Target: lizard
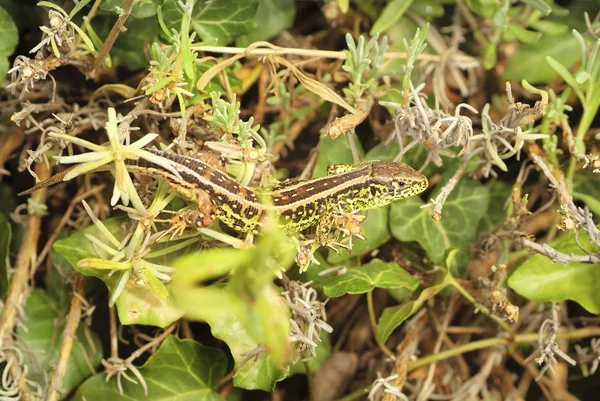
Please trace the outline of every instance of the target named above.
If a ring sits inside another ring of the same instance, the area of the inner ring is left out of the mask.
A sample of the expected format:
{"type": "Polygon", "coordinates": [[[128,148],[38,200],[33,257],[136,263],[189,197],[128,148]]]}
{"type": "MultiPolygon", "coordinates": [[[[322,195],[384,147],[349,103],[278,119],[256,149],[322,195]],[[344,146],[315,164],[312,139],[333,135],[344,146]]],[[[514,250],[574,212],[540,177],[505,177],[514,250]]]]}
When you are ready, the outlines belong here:
{"type": "MultiPolygon", "coordinates": [[[[285,181],[268,188],[254,188],[241,184],[225,172],[223,168],[207,163],[201,159],[153,149],[145,149],[153,154],[166,160],[178,174],[159,165],[143,159],[125,161],[128,171],[164,179],[172,189],[197,202],[198,210],[206,210],[199,205],[210,204],[210,217],[204,212],[196,212],[190,225],[203,226],[210,225],[215,217],[228,227],[240,233],[259,234],[268,212],[274,210],[280,229],[287,234],[297,233],[317,224],[317,238],[321,245],[328,246],[327,238],[330,233],[333,215],[373,209],[387,205],[394,201],[419,194],[428,188],[428,180],[424,175],[405,164],[399,162],[369,161],[357,165],[333,164],[328,167],[326,176],[307,180],[285,181]],[[268,202],[261,202],[264,196],[268,196],[268,202]]],[[[27,195],[38,189],[61,182],[70,169],[66,169],[18,195],[27,195]]],[[[113,162],[92,171],[107,171],[114,167],[113,162]]]]}

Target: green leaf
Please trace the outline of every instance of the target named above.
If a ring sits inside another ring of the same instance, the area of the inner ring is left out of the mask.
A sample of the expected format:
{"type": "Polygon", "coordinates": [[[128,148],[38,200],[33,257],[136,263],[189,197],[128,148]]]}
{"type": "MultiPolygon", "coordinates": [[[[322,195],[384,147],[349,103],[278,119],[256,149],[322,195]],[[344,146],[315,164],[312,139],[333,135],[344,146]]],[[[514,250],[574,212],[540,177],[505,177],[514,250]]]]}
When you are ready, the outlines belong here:
{"type": "Polygon", "coordinates": [[[598,174],[587,172],[582,172],[576,175],[575,174],[572,194],[575,199],[584,202],[596,216],[600,216],[600,177],[598,174]]]}
{"type": "Polygon", "coordinates": [[[521,42],[529,44],[534,44],[543,36],[542,33],[529,30],[516,23],[510,23],[508,26],[508,30],[507,32],[513,35],[521,42]]]}
{"type": "Polygon", "coordinates": [[[546,83],[555,79],[558,74],[546,61],[547,56],[558,58],[562,64],[568,67],[572,66],[579,58],[579,53],[573,50],[578,47],[577,40],[569,33],[558,36],[544,36],[536,43],[531,45],[525,44],[521,45],[513,56],[508,61],[503,76],[504,80],[520,81],[524,79],[533,84],[538,83],[546,83]]]}
{"type": "MultiPolygon", "coordinates": [[[[487,188],[475,180],[468,178],[463,178],[450,195],[444,206],[442,219],[437,223],[432,221],[430,208],[420,208],[424,203],[419,197],[413,197],[392,203],[390,211],[390,221],[392,236],[401,241],[417,241],[425,250],[430,259],[435,263],[441,264],[446,251],[453,247],[459,248],[459,254],[455,259],[456,263],[452,268],[455,275],[460,276],[465,273],[470,254],[469,248],[476,236],[479,222],[488,209],[489,195],[487,188]]],[[[431,198],[436,197],[442,182],[431,198]]]]}
{"type": "MultiPolygon", "coordinates": [[[[313,178],[326,176],[328,166],[332,164],[355,164],[347,135],[344,135],[334,139],[326,135],[321,135],[319,143],[320,149],[315,168],[313,172],[313,178]]],[[[357,135],[354,132],[352,135],[356,146],[359,158],[363,156],[364,152],[357,135]]]]}
{"type": "Polygon", "coordinates": [[[273,391],[276,382],[283,380],[285,376],[284,371],[274,363],[273,358],[264,352],[255,359],[251,359],[243,354],[253,350],[262,345],[262,342],[256,340],[251,331],[260,317],[252,306],[228,286],[220,285],[191,289],[187,288],[183,291],[177,291],[176,298],[177,304],[185,310],[188,318],[207,322],[210,326],[213,336],[225,342],[228,346],[234,359],[236,374],[234,378],[234,385],[243,389],[254,390],[273,391]]]}
{"type": "Polygon", "coordinates": [[[113,58],[114,63],[132,70],[140,69],[148,67],[148,61],[146,53],[146,47],[158,33],[158,23],[153,19],[139,19],[130,17],[126,23],[127,31],[119,35],[110,53],[113,58]]]}
{"type": "MultiPolygon", "coordinates": [[[[156,15],[158,6],[162,4],[163,0],[136,0],[131,12],[131,15],[136,18],[147,18],[156,15]]],[[[112,13],[119,14],[123,7],[125,0],[103,0],[100,4],[100,10],[107,11],[112,13]]]]}
{"type": "MultiPolygon", "coordinates": [[[[17,27],[14,22],[9,13],[2,7],[0,7],[0,36],[2,39],[0,42],[0,56],[2,56],[2,59],[11,55],[17,46],[19,37],[17,27]]],[[[6,72],[2,73],[2,70],[0,70],[1,75],[0,76],[1,79],[5,78],[6,72]]],[[[4,63],[7,64],[8,60],[4,63]]]]}
{"type": "Polygon", "coordinates": [[[466,0],[465,2],[468,7],[474,12],[486,18],[492,18],[496,13],[500,6],[498,1],[494,0],[466,0]]]}
{"type": "MultiPolygon", "coordinates": [[[[26,329],[19,326],[16,331],[16,345],[22,352],[25,364],[29,370],[28,379],[43,384],[51,373],[58,358],[61,344],[67,310],[59,307],[46,291],[39,289],[33,289],[27,299],[24,311],[26,318],[26,329]]],[[[62,391],[67,394],[93,373],[87,360],[95,370],[100,366],[103,354],[102,345],[98,337],[94,332],[90,332],[91,336],[86,335],[86,327],[81,322],[76,333],[76,339],[72,349],[63,382],[62,391]],[[90,338],[93,344],[88,343],[90,338]]]]}
{"type": "Polygon", "coordinates": [[[296,13],[295,5],[293,0],[259,0],[256,16],[256,28],[250,31],[249,34],[241,36],[236,40],[236,45],[240,47],[245,47],[257,41],[264,41],[269,40],[293,25],[294,20],[296,13]]]}
{"type": "Polygon", "coordinates": [[[391,0],[386,6],[383,10],[380,15],[371,28],[370,35],[374,35],[377,33],[383,33],[400,19],[413,2],[413,0],[391,0]]]}
{"type": "Polygon", "coordinates": [[[581,102],[585,104],[585,97],[579,85],[573,76],[566,67],[556,60],[550,56],[547,56],[546,59],[547,62],[563,79],[575,92],[579,98],[581,102]]]}
{"type": "Polygon", "coordinates": [[[247,389],[260,389],[266,391],[272,391],[276,382],[282,380],[285,376],[283,369],[291,358],[291,347],[288,340],[290,327],[289,318],[289,311],[273,281],[275,274],[281,267],[286,268],[292,263],[295,251],[295,247],[289,238],[277,232],[263,234],[255,248],[249,249],[218,249],[199,252],[198,257],[187,256],[174,263],[178,270],[173,279],[173,294],[176,304],[184,310],[187,317],[193,320],[205,321],[210,325],[213,335],[226,343],[230,349],[236,366],[235,386],[247,389]],[[201,287],[197,285],[200,281],[219,276],[230,271],[234,271],[226,284],[201,287]],[[269,351],[260,353],[257,359],[251,358],[244,354],[259,348],[263,346],[269,351]]]}
{"type": "Polygon", "coordinates": [[[564,24],[548,20],[539,20],[531,23],[530,22],[530,26],[535,29],[544,34],[554,36],[562,35],[568,32],[568,27],[564,24]]]}
{"type": "Polygon", "coordinates": [[[502,181],[496,180],[489,187],[489,194],[490,198],[488,210],[483,216],[480,222],[477,232],[488,231],[493,229],[506,220],[506,209],[507,201],[511,195],[512,191],[512,187],[502,181]]]}
{"type": "Polygon", "coordinates": [[[350,253],[342,249],[339,254],[330,249],[327,259],[328,263],[333,264],[339,264],[352,258],[363,254],[379,247],[387,242],[391,237],[389,229],[389,206],[371,210],[367,212],[367,217],[360,225],[364,239],[354,238],[352,240],[353,247],[350,253]]]}
{"type": "MultiPolygon", "coordinates": [[[[148,286],[136,284],[133,280],[129,280],[123,292],[116,301],[117,311],[122,324],[142,324],[165,327],[181,317],[184,312],[176,308],[168,301],[163,300],[148,286]]],[[[78,263],[81,259],[98,257],[85,234],[90,234],[100,239],[104,238],[96,226],[92,225],[75,233],[68,237],[55,242],[54,250],[65,258],[74,269],[85,275],[100,278],[112,293],[117,285],[120,274],[110,275],[110,271],[88,267],[78,267],[78,263]]],[[[108,219],[103,222],[110,232],[119,239],[121,235],[121,224],[128,219],[120,217],[108,219]]],[[[168,258],[163,257],[160,261],[152,259],[153,263],[167,264],[168,258]]],[[[152,250],[162,249],[160,245],[152,250]]]]}
{"type": "MultiPolygon", "coordinates": [[[[96,374],[85,382],[78,390],[72,399],[77,401],[133,400],[174,401],[225,401],[213,389],[225,375],[227,367],[227,358],[223,351],[214,348],[206,347],[193,340],[181,340],[172,335],[167,337],[157,350],[139,370],[148,386],[148,395],[146,396],[141,385],[122,379],[123,389],[123,396],[120,395],[115,376],[106,383],[106,373],[96,374]]],[[[131,372],[127,372],[129,377],[134,377],[131,372]]]]}
{"type": "MultiPolygon", "coordinates": [[[[226,1],[200,0],[195,2],[194,8],[192,14],[191,27],[198,35],[201,40],[214,44],[225,45],[231,42],[239,36],[247,34],[256,28],[256,17],[258,4],[258,0],[230,0],[226,1]]],[[[182,10],[178,5],[176,0],[165,0],[162,10],[163,16],[168,28],[180,29],[182,14],[182,10]]]]}
{"type": "MultiPolygon", "coordinates": [[[[571,263],[566,264],[556,263],[545,256],[537,254],[532,257],[515,269],[508,279],[508,286],[529,300],[540,302],[561,302],[567,300],[576,301],[591,313],[596,314],[600,313],[600,296],[598,292],[600,285],[600,271],[597,264],[571,263]]],[[[570,233],[562,236],[550,245],[562,253],[582,255],[583,252],[576,243],[574,234],[570,233]]],[[[580,240],[583,246],[591,252],[598,252],[598,246],[591,246],[586,232],[582,230],[580,234],[580,240]]]]}
{"type": "Polygon", "coordinates": [[[314,282],[314,286],[323,288],[325,294],[329,297],[339,297],[345,294],[362,294],[377,288],[407,288],[414,291],[419,285],[418,281],[396,263],[391,262],[387,263],[379,259],[373,259],[366,265],[350,268],[344,274],[338,275],[334,273],[323,276],[319,276],[314,282]]]}
{"type": "Polygon", "coordinates": [[[523,3],[528,4],[541,12],[546,15],[549,15],[552,11],[551,7],[547,3],[546,1],[542,0],[522,0],[523,3]]]}
{"type": "Polygon", "coordinates": [[[442,278],[435,284],[421,292],[417,299],[393,307],[389,307],[384,310],[377,324],[377,333],[380,344],[384,344],[395,329],[403,323],[408,318],[418,311],[425,301],[433,297],[441,291],[451,283],[452,277],[449,272],[446,272],[442,278]]]}
{"type": "Polygon", "coordinates": [[[5,299],[8,292],[9,283],[8,282],[8,262],[12,233],[10,224],[4,215],[5,214],[0,213],[0,298],[5,299]]]}

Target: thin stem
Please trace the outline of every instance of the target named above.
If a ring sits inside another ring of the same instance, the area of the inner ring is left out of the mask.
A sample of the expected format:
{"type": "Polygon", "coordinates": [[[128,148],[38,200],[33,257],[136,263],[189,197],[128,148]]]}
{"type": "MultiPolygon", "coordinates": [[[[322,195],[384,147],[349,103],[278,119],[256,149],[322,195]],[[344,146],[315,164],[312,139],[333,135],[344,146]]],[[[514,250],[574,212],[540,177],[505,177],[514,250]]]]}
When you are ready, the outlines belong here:
{"type": "Polygon", "coordinates": [[[380,342],[377,332],[377,324],[374,311],[373,300],[373,290],[367,292],[367,303],[370,321],[370,322],[374,337],[378,345],[383,352],[390,357],[395,359],[394,353],[386,346],[380,342]]]}
{"type": "MultiPolygon", "coordinates": [[[[331,51],[311,49],[291,48],[281,48],[270,45],[274,47],[270,49],[262,48],[258,48],[252,49],[236,47],[206,46],[194,46],[191,50],[214,53],[231,54],[244,54],[248,56],[291,55],[306,57],[313,57],[337,59],[342,60],[346,59],[346,51],[331,51]]],[[[407,59],[407,53],[405,52],[386,52],[383,59],[407,59]]],[[[442,58],[438,55],[426,54],[421,54],[416,58],[421,61],[429,61],[438,62],[442,58]]]]}
{"type": "Polygon", "coordinates": [[[61,396],[61,392],[63,381],[71,355],[73,344],[76,337],[76,332],[80,322],[81,317],[82,303],[81,298],[75,294],[83,296],[84,290],[85,277],[82,274],[76,273],[73,285],[73,294],[70,309],[67,318],[67,322],[64,329],[62,343],[60,350],[59,357],[54,369],[51,383],[48,390],[47,401],[58,401],[61,396]]]}
{"type": "MultiPolygon", "coordinates": [[[[511,341],[507,338],[496,337],[477,341],[458,346],[454,348],[439,352],[439,354],[429,355],[409,364],[408,370],[411,371],[431,363],[449,358],[466,352],[473,351],[497,345],[508,345],[512,343],[517,344],[535,342],[538,340],[538,332],[525,334],[514,336],[514,341],[511,341]]],[[[558,332],[556,339],[577,339],[596,336],[600,336],[600,327],[589,327],[571,331],[558,332]]]]}
{"type": "Polygon", "coordinates": [[[496,321],[509,335],[514,336],[514,332],[508,323],[502,320],[497,316],[493,315],[488,308],[476,301],[470,293],[456,281],[454,277],[450,277],[450,284],[456,289],[470,302],[481,312],[492,319],[496,321]]]}
{"type": "Polygon", "coordinates": [[[134,0],[125,0],[123,7],[124,12],[118,19],[112,28],[104,43],[102,48],[97,55],[90,75],[95,77],[97,70],[100,69],[116,40],[120,32],[124,31],[126,21],[129,17],[132,10],[134,4],[134,0]]]}

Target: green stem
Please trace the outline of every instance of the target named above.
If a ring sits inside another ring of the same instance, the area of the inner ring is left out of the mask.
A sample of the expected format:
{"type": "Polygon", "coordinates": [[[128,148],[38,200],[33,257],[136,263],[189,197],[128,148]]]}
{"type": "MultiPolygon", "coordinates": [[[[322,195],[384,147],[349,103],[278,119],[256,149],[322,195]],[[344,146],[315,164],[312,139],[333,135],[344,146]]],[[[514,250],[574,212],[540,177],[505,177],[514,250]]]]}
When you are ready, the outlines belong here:
{"type": "MultiPolygon", "coordinates": [[[[468,352],[499,345],[517,344],[534,342],[538,340],[538,332],[516,335],[512,341],[508,338],[497,337],[468,343],[431,355],[426,356],[408,364],[408,372],[413,371],[423,366],[440,361],[468,352]]],[[[588,327],[576,330],[559,332],[556,339],[565,339],[569,340],[600,336],[600,327],[588,327]]],[[[359,389],[344,397],[338,399],[335,401],[351,401],[357,399],[370,390],[371,385],[359,389]]]]}
{"type": "Polygon", "coordinates": [[[391,358],[395,358],[394,353],[386,346],[379,341],[377,330],[377,324],[374,311],[373,300],[373,290],[367,292],[367,303],[370,321],[374,337],[378,345],[383,352],[391,358]]]}
{"type": "Polygon", "coordinates": [[[456,289],[468,300],[476,307],[476,309],[490,318],[496,321],[511,337],[514,336],[514,332],[508,323],[502,320],[497,316],[493,315],[488,308],[476,301],[469,292],[456,281],[454,277],[450,277],[450,284],[456,289]]]}
{"type": "MultiPolygon", "coordinates": [[[[581,153],[585,155],[585,148],[584,139],[592,123],[597,111],[597,107],[593,110],[585,105],[583,105],[584,111],[581,119],[578,126],[576,135],[575,140],[575,149],[581,153]]],[[[571,191],[577,160],[572,154],[571,156],[566,176],[567,189],[571,191]]]]}
{"type": "MultiPolygon", "coordinates": [[[[529,343],[537,341],[538,337],[538,333],[517,334],[512,342],[509,338],[504,338],[498,337],[481,340],[469,343],[431,355],[421,358],[414,362],[409,362],[408,370],[412,371],[420,367],[456,356],[466,352],[473,351],[497,345],[508,345],[512,343],[520,344],[521,343],[529,343]]],[[[590,327],[571,331],[558,332],[557,339],[576,339],[599,336],[600,334],[600,327],[590,327]]]]}

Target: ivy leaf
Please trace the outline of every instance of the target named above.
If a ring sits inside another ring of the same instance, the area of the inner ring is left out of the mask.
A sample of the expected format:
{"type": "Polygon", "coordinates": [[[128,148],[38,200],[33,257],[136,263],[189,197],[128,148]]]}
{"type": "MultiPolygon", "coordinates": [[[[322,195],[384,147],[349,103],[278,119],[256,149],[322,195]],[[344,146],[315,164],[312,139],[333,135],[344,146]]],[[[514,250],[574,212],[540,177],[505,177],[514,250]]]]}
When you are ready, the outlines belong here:
{"type": "Polygon", "coordinates": [[[384,32],[398,21],[402,17],[406,10],[410,7],[414,0],[391,0],[386,6],[383,10],[378,18],[375,22],[370,32],[370,35],[375,35],[376,33],[380,33],[384,32]]]}
{"type": "Polygon", "coordinates": [[[572,194],[575,199],[584,202],[595,215],[600,215],[600,177],[596,174],[587,172],[583,172],[576,175],[575,174],[572,194]]]}
{"type": "Polygon", "coordinates": [[[13,52],[17,46],[19,37],[18,34],[18,30],[13,20],[8,12],[2,7],[0,7],[0,36],[2,39],[0,42],[0,78],[2,81],[5,77],[9,68],[9,62],[8,58],[13,52]]]}
{"type": "Polygon", "coordinates": [[[342,249],[339,254],[330,249],[327,261],[331,264],[339,264],[353,257],[359,256],[367,252],[379,247],[388,241],[391,237],[388,224],[389,216],[389,207],[381,207],[367,212],[367,217],[360,225],[365,241],[358,238],[352,238],[353,246],[350,253],[342,249]]]}
{"type": "Polygon", "coordinates": [[[213,389],[225,375],[227,364],[227,358],[223,351],[214,348],[206,347],[193,340],[181,340],[172,335],[167,337],[157,350],[139,370],[148,386],[148,395],[144,395],[144,388],[138,383],[132,383],[127,380],[122,380],[123,390],[122,397],[117,386],[117,379],[113,377],[106,383],[106,373],[96,374],[81,385],[72,400],[98,401],[128,399],[132,400],[179,401],[197,400],[202,401],[225,401],[213,389]]]}
{"type": "MultiPolygon", "coordinates": [[[[27,299],[24,311],[26,318],[26,329],[19,326],[16,332],[16,345],[22,352],[24,363],[29,369],[29,379],[39,383],[44,383],[57,361],[62,340],[61,334],[64,329],[67,309],[60,307],[46,291],[39,289],[33,289],[27,299]]],[[[86,335],[84,324],[80,324],[76,333],[76,343],[73,347],[63,381],[62,390],[67,394],[93,373],[91,366],[95,369],[100,366],[103,354],[101,342],[95,333],[91,331],[91,336],[86,335]]]]}
{"type": "Polygon", "coordinates": [[[185,310],[188,318],[207,322],[210,326],[213,336],[225,342],[228,346],[234,359],[236,375],[233,380],[234,386],[250,390],[273,391],[276,382],[283,380],[286,376],[284,372],[274,361],[272,357],[264,352],[253,359],[243,354],[257,349],[262,343],[256,340],[251,329],[260,317],[250,304],[245,301],[228,286],[220,285],[211,285],[213,286],[179,291],[176,298],[177,304],[185,310]]]}
{"type": "Polygon", "coordinates": [[[7,294],[9,285],[8,284],[8,266],[7,264],[9,255],[11,239],[12,233],[10,224],[4,215],[5,214],[0,213],[0,295],[1,299],[5,299],[7,294]]]}
{"type": "MultiPolygon", "coordinates": [[[[347,134],[334,139],[326,135],[322,135],[319,142],[320,150],[313,173],[313,178],[326,176],[328,166],[332,164],[355,164],[348,139],[347,134]]],[[[352,132],[353,139],[356,146],[359,157],[363,156],[364,152],[356,134],[352,132]]]]}
{"type": "Polygon", "coordinates": [[[511,195],[511,186],[501,181],[495,180],[489,188],[489,194],[490,198],[488,210],[481,219],[477,232],[488,231],[493,229],[506,220],[506,204],[507,200],[511,195]]]}
{"type": "MultiPolygon", "coordinates": [[[[420,208],[424,203],[419,197],[413,197],[392,203],[390,211],[390,221],[392,236],[401,241],[416,241],[423,247],[432,261],[438,264],[442,264],[444,255],[447,250],[454,247],[459,248],[459,253],[454,259],[453,272],[458,276],[462,276],[465,271],[470,255],[469,247],[476,237],[479,222],[488,209],[489,197],[488,188],[471,178],[463,178],[450,195],[444,206],[442,219],[435,224],[430,215],[431,209],[420,208]]],[[[436,194],[431,197],[435,198],[436,194]]]]}
{"type": "MultiPolygon", "coordinates": [[[[157,14],[157,8],[161,5],[163,0],[137,0],[134,5],[132,9],[131,14],[133,17],[141,19],[146,18],[153,16],[157,14]]],[[[120,9],[121,11],[126,0],[105,0],[100,3],[100,10],[106,11],[117,14],[120,14],[120,9]]]]}
{"type": "Polygon", "coordinates": [[[295,248],[288,237],[274,233],[264,234],[254,249],[216,249],[198,252],[196,256],[189,255],[179,259],[174,265],[179,273],[173,278],[173,289],[174,299],[178,307],[182,308],[189,319],[204,321],[210,325],[213,336],[225,342],[230,349],[236,365],[235,386],[247,389],[259,389],[265,391],[273,391],[275,383],[285,378],[284,368],[290,359],[292,350],[288,340],[290,327],[288,309],[273,282],[274,271],[292,264],[295,248]],[[226,284],[203,287],[199,286],[200,282],[225,275],[231,271],[235,271],[226,284]],[[262,350],[254,359],[249,353],[262,347],[269,351],[262,350]]]}
{"type": "Polygon", "coordinates": [[[424,303],[424,302],[433,297],[450,284],[452,278],[448,270],[444,276],[437,283],[422,291],[417,299],[407,302],[397,306],[385,308],[378,322],[377,329],[378,338],[380,343],[384,344],[395,329],[403,323],[408,318],[414,314],[424,303]]]}
{"type": "Polygon", "coordinates": [[[293,0],[259,0],[256,15],[256,28],[250,31],[247,35],[241,36],[236,40],[236,45],[240,47],[246,47],[257,41],[268,40],[274,37],[283,31],[289,28],[293,25],[294,19],[296,14],[295,5],[293,0]]]}
{"type": "MultiPolygon", "coordinates": [[[[163,300],[148,287],[136,284],[130,279],[125,288],[115,303],[121,324],[142,324],[165,327],[181,317],[184,312],[175,307],[168,301],[163,300]]],[[[89,233],[97,238],[103,238],[95,224],[90,226],[54,243],[54,250],[65,258],[75,270],[87,276],[96,277],[102,280],[112,293],[115,289],[119,278],[119,274],[110,275],[110,270],[100,269],[89,267],[79,267],[78,262],[85,258],[98,258],[90,242],[84,235],[89,233]]],[[[104,220],[103,222],[110,232],[119,239],[121,235],[121,224],[128,219],[121,217],[104,220]]],[[[154,263],[168,264],[168,259],[164,258],[160,261],[152,259],[154,263]]],[[[156,246],[152,251],[159,250],[161,246],[156,246]]]]}
{"type": "MultiPolygon", "coordinates": [[[[191,23],[191,27],[198,35],[201,40],[212,43],[221,45],[225,45],[231,42],[239,36],[247,34],[256,28],[256,17],[258,4],[258,0],[231,0],[225,1],[201,0],[195,2],[194,8],[192,12],[191,23]]],[[[169,29],[173,28],[179,30],[181,26],[182,15],[182,10],[177,3],[177,0],[165,0],[162,10],[163,18],[169,29]]]]}
{"type": "Polygon", "coordinates": [[[340,275],[332,274],[321,276],[314,281],[314,285],[318,287],[323,287],[325,294],[329,297],[339,297],[345,294],[362,294],[377,288],[407,288],[414,291],[419,285],[418,281],[396,263],[391,262],[387,263],[379,259],[374,259],[364,265],[348,269],[345,273],[340,275]]]}
{"type": "MultiPolygon", "coordinates": [[[[598,293],[600,286],[600,271],[597,264],[589,264],[573,262],[566,265],[554,262],[545,256],[538,254],[530,258],[514,270],[508,280],[508,286],[529,300],[540,302],[561,302],[567,300],[576,301],[591,313],[596,314],[600,313],[600,297],[598,293]]],[[[550,245],[561,252],[581,255],[582,251],[576,243],[574,234],[570,233],[559,238],[550,245]]],[[[598,252],[598,246],[591,246],[586,232],[582,230],[580,234],[580,240],[583,246],[591,252],[598,252]]]]}

